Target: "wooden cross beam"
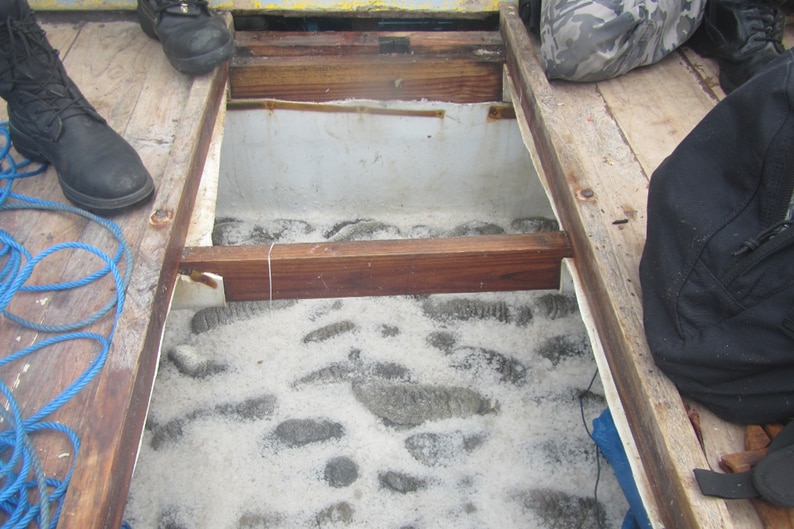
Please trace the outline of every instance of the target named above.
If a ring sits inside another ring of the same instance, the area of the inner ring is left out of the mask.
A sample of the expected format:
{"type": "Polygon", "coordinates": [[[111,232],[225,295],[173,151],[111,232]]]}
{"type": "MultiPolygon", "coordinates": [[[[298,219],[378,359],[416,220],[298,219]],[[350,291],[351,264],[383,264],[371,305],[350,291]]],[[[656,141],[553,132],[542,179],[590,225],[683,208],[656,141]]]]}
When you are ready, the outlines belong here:
{"type": "Polygon", "coordinates": [[[200,280],[206,272],[219,275],[223,278],[226,301],[351,297],[551,289],[559,288],[561,259],[572,256],[566,233],[557,232],[429,239],[283,244],[227,247],[189,247],[184,249],[179,272],[200,280]]]}

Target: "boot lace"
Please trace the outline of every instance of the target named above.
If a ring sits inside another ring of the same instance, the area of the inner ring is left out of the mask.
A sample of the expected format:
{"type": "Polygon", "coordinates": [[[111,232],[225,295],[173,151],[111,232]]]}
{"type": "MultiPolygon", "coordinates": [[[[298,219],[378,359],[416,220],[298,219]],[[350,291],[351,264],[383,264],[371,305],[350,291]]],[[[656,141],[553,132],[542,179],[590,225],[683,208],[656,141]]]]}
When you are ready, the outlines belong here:
{"type": "Polygon", "coordinates": [[[757,23],[749,39],[752,42],[763,45],[767,42],[773,43],[778,52],[783,52],[782,38],[785,30],[785,24],[786,20],[785,16],[780,9],[773,5],[761,4],[749,4],[746,6],[747,12],[747,19],[757,23]]]}
{"type": "Polygon", "coordinates": [[[59,58],[58,52],[52,48],[46,38],[44,30],[39,27],[30,11],[19,18],[8,18],[0,24],[0,66],[0,92],[13,109],[24,109],[23,113],[33,113],[32,118],[43,117],[46,129],[52,128],[58,120],[80,114],[88,114],[104,122],[69,78],[59,58]]]}

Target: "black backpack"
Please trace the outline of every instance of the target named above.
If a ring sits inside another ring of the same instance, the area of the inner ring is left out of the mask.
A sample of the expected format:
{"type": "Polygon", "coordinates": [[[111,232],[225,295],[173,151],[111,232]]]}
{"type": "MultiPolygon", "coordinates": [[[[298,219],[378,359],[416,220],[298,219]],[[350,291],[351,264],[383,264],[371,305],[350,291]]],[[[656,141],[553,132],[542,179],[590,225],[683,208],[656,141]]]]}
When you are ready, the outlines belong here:
{"type": "Polygon", "coordinates": [[[674,382],[682,394],[705,405],[727,421],[748,424],[782,422],[794,417],[794,223],[790,220],[794,177],[794,57],[789,50],[758,75],[718,103],[655,171],[651,179],[648,198],[647,237],[640,266],[645,328],[650,350],[658,366],[674,382]]]}

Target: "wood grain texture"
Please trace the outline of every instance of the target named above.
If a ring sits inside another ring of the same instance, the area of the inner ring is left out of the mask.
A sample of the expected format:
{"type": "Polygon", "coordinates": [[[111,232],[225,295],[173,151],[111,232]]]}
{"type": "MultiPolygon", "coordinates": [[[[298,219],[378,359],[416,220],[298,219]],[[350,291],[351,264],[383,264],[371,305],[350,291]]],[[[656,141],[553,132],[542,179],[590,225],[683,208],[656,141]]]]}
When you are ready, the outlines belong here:
{"type": "MultiPolygon", "coordinates": [[[[678,392],[654,366],[644,338],[637,267],[644,239],[646,188],[654,168],[723,94],[716,85],[715,62],[701,59],[685,49],[656,65],[607,82],[587,84],[548,83],[536,58],[537,42],[528,37],[512,5],[505,5],[500,33],[436,34],[246,35],[231,75],[232,89],[273,91],[264,97],[317,101],[354,97],[385,99],[426,98],[462,102],[501,100],[503,62],[518,89],[515,102],[534,135],[535,151],[568,240],[558,233],[536,236],[441,241],[403,241],[250,248],[219,256],[216,249],[182,249],[201,168],[226,82],[226,69],[195,80],[173,72],[157,43],[145,37],[132,17],[111,22],[58,23],[55,17],[45,27],[54,46],[60,49],[69,73],[100,112],[138,150],[159,186],[153,203],[115,218],[135,251],[135,266],[124,312],[105,370],[74,400],[52,417],[77,429],[83,443],[59,528],[119,528],[158,358],[159,343],[175,277],[180,266],[235,275],[231,299],[262,299],[275,298],[524,289],[559,284],[559,259],[573,255],[613,375],[666,527],[752,529],[761,525],[752,503],[703,499],[693,479],[692,468],[716,466],[720,456],[742,445],[741,431],[698,408],[704,445],[700,445],[678,392]],[[381,37],[408,37],[414,54],[381,53],[381,37]]],[[[0,375],[28,410],[36,409],[66,384],[94,357],[92,345],[75,341],[53,354],[41,355],[4,367],[0,375]]],[[[34,211],[2,213],[2,227],[23,241],[34,254],[61,240],[81,240],[113,252],[102,231],[80,219],[34,211]]],[[[38,322],[60,322],[73,313],[89,312],[107,299],[93,291],[83,290],[49,296],[21,295],[9,310],[38,322]]],[[[81,255],[57,254],[35,272],[30,282],[53,282],[81,275],[92,264],[81,255]]],[[[13,191],[63,202],[54,171],[16,183],[13,191]]],[[[49,471],[62,475],[70,459],[57,457],[70,449],[59,436],[45,435],[35,439],[49,471]]],[[[6,355],[46,337],[0,318],[0,333],[8,338],[6,355]]],[[[106,332],[110,322],[102,320],[91,329],[106,332]]],[[[111,292],[109,283],[99,283],[101,293],[111,292]]]]}
{"type": "Polygon", "coordinates": [[[292,101],[323,102],[353,98],[383,100],[431,100],[471,103],[501,100],[503,48],[496,32],[383,32],[365,33],[349,32],[315,33],[260,32],[241,34],[237,54],[230,71],[231,98],[272,98],[292,101]],[[388,52],[395,40],[399,40],[398,52],[388,52]]]}
{"type": "MultiPolygon", "coordinates": [[[[685,47],[658,63],[607,81],[581,84],[547,81],[537,58],[539,41],[528,37],[514,17],[514,9],[502,7],[502,32],[506,45],[508,70],[520,93],[514,99],[535,140],[532,148],[545,174],[546,186],[555,203],[563,227],[570,235],[577,270],[582,276],[595,325],[602,339],[605,353],[648,476],[655,493],[657,506],[666,527],[705,528],[757,528],[763,525],[751,501],[726,501],[702,496],[692,477],[692,468],[717,468],[721,455],[743,450],[742,427],[723,421],[696,403],[683,401],[671,383],[654,365],[644,337],[638,269],[645,238],[647,186],[654,170],[715,104],[725,96],[718,83],[718,66],[715,60],[701,58],[685,47]],[[623,216],[629,221],[616,230],[613,220],[623,216]],[[700,420],[697,432],[688,420],[689,413],[700,420]]],[[[788,27],[786,39],[791,42],[794,31],[788,27]]]]}
{"type": "MultiPolygon", "coordinates": [[[[575,263],[594,306],[590,307],[622,402],[666,527],[697,528],[727,528],[736,526],[724,502],[703,498],[695,483],[691,470],[705,465],[706,459],[688,419],[684,405],[676,389],[653,364],[644,335],[638,275],[638,264],[644,242],[645,206],[649,174],[640,163],[631,138],[626,137],[601,90],[604,84],[579,84],[548,81],[537,58],[538,42],[529,39],[512,6],[502,5],[502,34],[506,44],[508,69],[521,94],[517,101],[534,136],[536,151],[562,224],[571,239],[575,263]],[[613,224],[621,214],[630,220],[624,224],[613,224]]],[[[642,108],[650,103],[638,88],[635,106],[642,108]]],[[[665,79],[660,75],[655,82],[664,83],[665,79]]]]}
{"type": "Polygon", "coordinates": [[[435,239],[290,244],[267,246],[203,247],[185,248],[182,259],[182,273],[213,273],[223,277],[227,301],[406,295],[466,292],[506,291],[560,288],[561,259],[571,256],[567,238],[563,232],[544,232],[533,234],[466,237],[435,239]]]}
{"type": "MultiPolygon", "coordinates": [[[[69,75],[110,124],[136,148],[157,184],[155,201],[113,218],[122,230],[133,251],[134,265],[123,313],[105,366],[88,386],[50,418],[75,429],[82,443],[58,528],[119,528],[159,355],[159,343],[198,180],[214,118],[224,96],[227,68],[193,80],[171,69],[159,44],[145,36],[132,16],[111,21],[61,24],[52,16],[44,26],[54,46],[59,48],[69,75]]],[[[91,342],[76,340],[29,357],[0,371],[3,381],[15,387],[15,395],[28,414],[62,390],[94,357],[98,350],[91,342]]],[[[111,255],[115,248],[102,229],[80,217],[44,212],[2,212],[2,225],[34,254],[58,242],[75,240],[101,248],[111,255]]],[[[112,296],[112,285],[106,279],[90,287],[45,295],[15,297],[12,309],[39,322],[53,323],[72,320],[75,314],[88,314],[112,296]]],[[[38,283],[72,279],[100,266],[97,260],[76,252],[56,254],[30,281],[38,283]]],[[[59,435],[46,433],[35,438],[47,472],[61,476],[71,460],[70,448],[59,435]]],[[[52,168],[42,175],[14,184],[14,192],[55,201],[64,201],[52,168]]],[[[0,319],[0,333],[9,337],[6,354],[46,338],[45,334],[24,330],[6,319],[0,319]]],[[[88,330],[106,334],[112,322],[107,317],[88,330]]]]}
{"type": "Polygon", "coordinates": [[[650,175],[717,102],[716,96],[699,82],[691,66],[680,53],[675,53],[649,68],[639,68],[624,75],[598,84],[598,90],[623,135],[630,140],[632,150],[645,173],[650,175]]]}
{"type": "Polygon", "coordinates": [[[409,54],[424,55],[457,55],[461,56],[482,55],[489,55],[497,59],[503,57],[504,47],[498,33],[494,31],[476,31],[376,32],[354,31],[310,32],[268,31],[238,32],[236,36],[236,56],[238,60],[255,57],[319,57],[364,55],[372,57],[382,55],[382,42],[387,41],[406,41],[410,49],[409,54]]]}

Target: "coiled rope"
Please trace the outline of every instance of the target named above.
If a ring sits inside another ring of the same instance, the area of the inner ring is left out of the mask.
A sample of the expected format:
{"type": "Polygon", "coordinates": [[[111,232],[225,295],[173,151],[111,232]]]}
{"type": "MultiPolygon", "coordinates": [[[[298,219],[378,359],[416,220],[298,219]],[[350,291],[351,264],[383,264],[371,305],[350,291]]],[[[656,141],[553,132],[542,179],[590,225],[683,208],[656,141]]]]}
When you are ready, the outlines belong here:
{"type": "Polygon", "coordinates": [[[46,201],[13,193],[11,189],[15,180],[43,173],[44,166],[31,168],[32,164],[26,160],[17,163],[10,155],[11,142],[7,123],[0,123],[0,134],[5,140],[0,148],[0,227],[3,212],[22,209],[37,210],[82,217],[104,228],[118,248],[112,257],[94,247],[80,242],[69,241],[58,243],[34,256],[8,232],[0,228],[0,312],[7,319],[26,329],[49,334],[47,338],[0,358],[0,368],[32,355],[52,354],[60,345],[70,342],[84,342],[96,352],[89,365],[54,398],[37,410],[22,410],[8,385],[0,379],[0,391],[7,402],[0,404],[0,514],[6,515],[0,529],[29,528],[33,522],[40,528],[55,528],[80,448],[79,436],[68,426],[47,419],[51,414],[60,408],[84,388],[103,368],[123,308],[125,292],[132,270],[131,251],[119,227],[111,221],[65,204],[46,201]],[[75,321],[47,325],[27,320],[8,310],[10,301],[20,292],[44,293],[61,291],[85,286],[104,277],[111,277],[116,290],[108,302],[93,314],[75,321]],[[103,264],[101,268],[77,280],[43,285],[27,284],[36,269],[48,257],[60,251],[83,252],[96,256],[103,264]],[[64,436],[72,446],[70,468],[63,478],[48,477],[34,447],[34,437],[42,432],[64,436]],[[114,319],[112,325],[105,335],[81,330],[106,317],[114,319]]]}

